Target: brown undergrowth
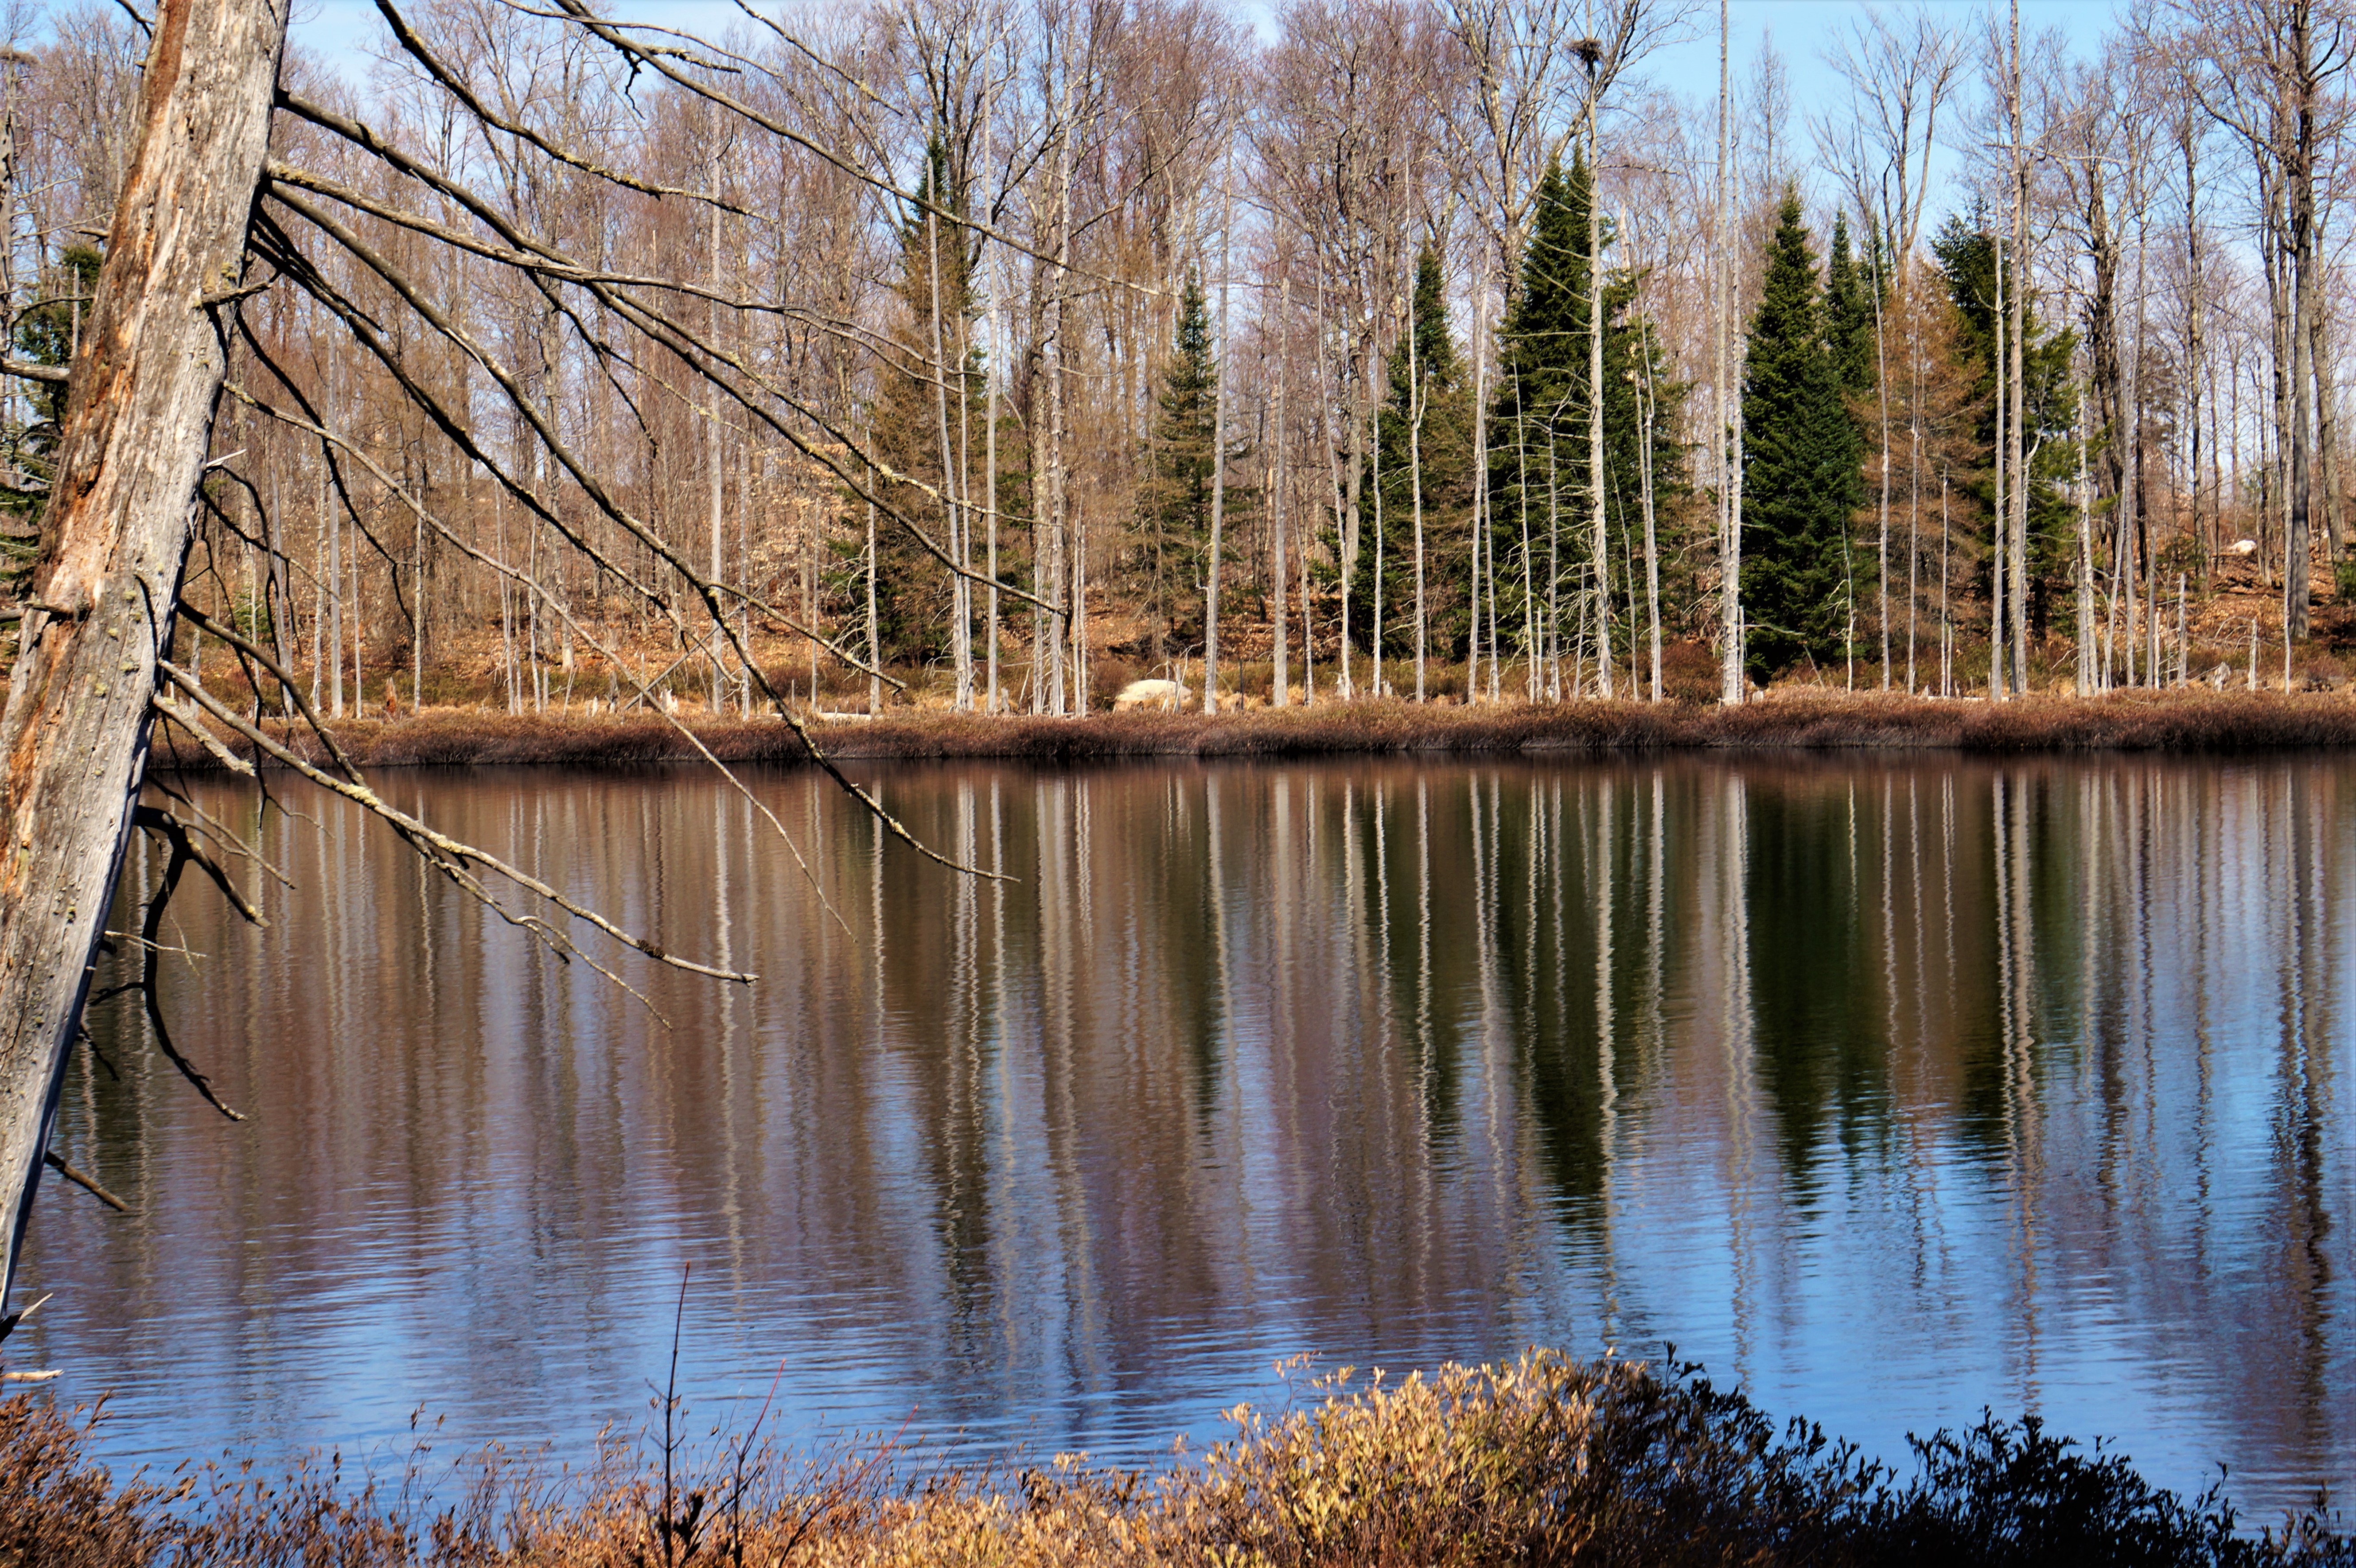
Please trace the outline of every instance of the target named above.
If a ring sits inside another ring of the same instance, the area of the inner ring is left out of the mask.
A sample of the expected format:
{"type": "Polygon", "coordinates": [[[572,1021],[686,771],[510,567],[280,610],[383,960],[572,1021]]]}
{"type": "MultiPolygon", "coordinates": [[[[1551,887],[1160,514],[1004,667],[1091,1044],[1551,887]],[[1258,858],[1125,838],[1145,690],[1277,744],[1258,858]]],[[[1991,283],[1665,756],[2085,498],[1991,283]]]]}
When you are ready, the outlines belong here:
{"type": "MultiPolygon", "coordinates": [[[[892,711],[871,722],[814,723],[813,731],[830,753],[851,761],[991,759],[1060,764],[1134,757],[1294,757],[1365,753],[1501,755],[1683,750],[1805,749],[1938,750],[1993,754],[2094,751],[2220,752],[2356,745],[2356,699],[2329,693],[2252,693],[2197,688],[2117,694],[2086,700],[2043,695],[2006,703],[1793,692],[1729,709],[1708,704],[1583,701],[1558,704],[1451,705],[1380,701],[1210,715],[1148,711],[1057,719],[892,711]]],[[[690,760],[694,753],[669,723],[655,716],[562,716],[431,708],[416,716],[330,723],[338,741],[362,765],[644,764],[690,760]]],[[[702,743],[726,763],[795,764],[808,760],[799,741],[781,720],[698,717],[684,720],[702,743]]],[[[200,771],[219,763],[168,726],[157,727],[158,762],[200,771]]],[[[316,744],[289,729],[289,742],[300,751],[316,744]]]]}
{"type": "Polygon", "coordinates": [[[1688,1368],[1580,1362],[1537,1351],[1509,1367],[1442,1370],[1430,1378],[1321,1381],[1300,1407],[1272,1414],[1237,1408],[1231,1440],[1156,1473],[1105,1470],[1078,1456],[969,1471],[925,1463],[886,1443],[815,1461],[716,1433],[698,1464],[680,1451],[613,1446],[588,1473],[550,1473],[495,1450],[436,1468],[423,1445],[372,1479],[331,1456],[273,1477],[228,1460],[117,1484],[84,1454],[89,1416],[61,1414],[31,1394],[0,1404],[0,1563],[79,1568],[213,1563],[462,1568],[729,1564],[1077,1568],[1119,1564],[1351,1565],[1822,1564],[2351,1564],[2356,1552],[2321,1505],[2258,1537],[2236,1533],[2233,1511],[2214,1491],[2189,1499],[2148,1487],[2118,1456],[2055,1439],[2029,1420],[1917,1442],[1912,1476],[1896,1476],[1800,1422],[1780,1430],[1739,1395],[1715,1389],[1688,1368]]]}

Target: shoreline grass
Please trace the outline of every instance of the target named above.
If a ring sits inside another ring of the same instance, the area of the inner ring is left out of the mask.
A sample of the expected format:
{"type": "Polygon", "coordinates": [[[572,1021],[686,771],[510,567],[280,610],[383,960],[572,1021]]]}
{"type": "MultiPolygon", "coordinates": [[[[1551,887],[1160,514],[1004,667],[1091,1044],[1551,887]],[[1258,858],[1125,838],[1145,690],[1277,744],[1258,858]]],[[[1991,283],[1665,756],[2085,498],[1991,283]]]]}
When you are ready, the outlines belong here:
{"type": "Polygon", "coordinates": [[[1076,1455],[961,1470],[881,1442],[812,1456],[784,1452],[755,1433],[714,1432],[699,1453],[676,1444],[607,1445],[589,1470],[558,1473],[496,1448],[442,1462],[424,1438],[380,1475],[335,1456],[275,1475],[230,1456],[119,1484],[86,1455],[91,1419],[27,1393],[0,1404],[0,1562],[70,1568],[250,1563],[517,1568],[763,1563],[810,1568],[1095,1568],[1115,1564],[1363,1568],[1566,1564],[1978,1565],[2080,1564],[2356,1564],[2356,1547],[2325,1501],[2249,1533],[2217,1487],[2190,1499],[2149,1485],[2118,1454],[2059,1439],[2029,1417],[1915,1441],[1912,1475],[1900,1475],[1799,1420],[1780,1430],[1740,1394],[1714,1388],[1691,1367],[1581,1361],[1536,1350],[1509,1367],[1444,1367],[1430,1377],[1319,1380],[1308,1403],[1286,1412],[1230,1411],[1231,1439],[1154,1472],[1109,1470],[1076,1455]]]}
{"type": "MultiPolygon", "coordinates": [[[[2196,688],[2117,693],[2088,699],[2039,695],[2007,702],[1788,691],[1737,707],[1680,702],[1592,701],[1461,705],[1382,700],[1205,715],[1151,711],[1055,719],[892,709],[872,721],[811,722],[812,732],[830,755],[847,761],[1008,761],[1065,765],[1131,758],[1264,758],[1390,754],[1541,757],[1585,753],[1795,750],[1934,751],[1994,755],[2109,752],[2221,752],[2356,746],[2356,699],[2330,693],[2248,693],[2196,688]]],[[[695,753],[669,721],[653,715],[512,714],[468,709],[427,709],[423,714],[330,723],[338,743],[362,766],[638,765],[691,761],[695,753]]],[[[680,720],[723,763],[806,764],[802,744],[783,720],[683,715],[680,720]]],[[[219,768],[219,762],[169,726],[156,727],[156,764],[196,772],[219,768]]],[[[316,756],[316,741],[268,719],[265,723],[316,756]]]]}

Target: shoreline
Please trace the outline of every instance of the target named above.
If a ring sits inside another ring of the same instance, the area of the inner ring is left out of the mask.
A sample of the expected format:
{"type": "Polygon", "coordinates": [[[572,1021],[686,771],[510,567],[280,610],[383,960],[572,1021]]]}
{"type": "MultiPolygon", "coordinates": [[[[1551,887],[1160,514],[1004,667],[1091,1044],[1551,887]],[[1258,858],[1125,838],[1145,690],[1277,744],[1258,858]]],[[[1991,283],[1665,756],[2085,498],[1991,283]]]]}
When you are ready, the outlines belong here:
{"type": "MultiPolygon", "coordinates": [[[[1936,751],[1981,755],[2110,752],[2212,753],[2356,746],[2356,699],[2331,693],[2217,692],[2197,688],[2115,693],[2090,699],[2033,696],[2005,702],[1843,693],[1776,695],[1733,709],[1692,703],[1583,700],[1556,704],[1447,705],[1387,700],[1210,715],[1136,711],[1067,718],[996,717],[903,709],[872,720],[811,722],[810,731],[830,758],[841,761],[1016,761],[1064,765],[1135,758],[1268,758],[1355,755],[1541,756],[1692,751],[1936,751]]],[[[697,760],[670,721],[653,715],[519,715],[466,709],[429,709],[421,715],[329,721],[329,731],[360,767],[628,766],[697,760]]],[[[680,721],[724,763],[808,766],[810,761],[791,728],[779,720],[680,716],[680,721]]],[[[155,729],[155,766],[184,772],[223,772],[218,760],[167,724],[155,729]]],[[[325,761],[308,733],[273,719],[264,724],[314,761],[325,761]]]]}

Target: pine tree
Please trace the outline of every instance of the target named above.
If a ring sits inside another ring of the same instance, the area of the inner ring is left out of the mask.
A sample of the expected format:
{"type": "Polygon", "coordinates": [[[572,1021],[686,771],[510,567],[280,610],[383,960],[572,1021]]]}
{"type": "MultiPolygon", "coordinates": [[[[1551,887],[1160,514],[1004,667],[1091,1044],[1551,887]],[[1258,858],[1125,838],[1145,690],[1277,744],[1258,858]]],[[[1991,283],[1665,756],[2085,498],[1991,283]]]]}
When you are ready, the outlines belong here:
{"type": "Polygon", "coordinates": [[[1384,657],[1411,657],[1414,645],[1414,515],[1417,476],[1408,459],[1419,451],[1425,548],[1427,636],[1432,656],[1456,659],[1469,641],[1471,615],[1467,592],[1472,493],[1472,409],[1470,393],[1447,321],[1444,278],[1437,251],[1427,243],[1419,253],[1408,324],[1415,352],[1404,334],[1388,358],[1388,392],[1377,414],[1383,525],[1378,542],[1373,526],[1373,467],[1369,464],[1366,531],[1352,588],[1354,602],[1370,612],[1351,628],[1357,645],[1372,650],[1376,563],[1381,561],[1384,657]],[[1420,429],[1413,429],[1417,402],[1421,406],[1420,429]]]}
{"type": "Polygon", "coordinates": [[[1761,300],[1747,342],[1742,391],[1745,437],[1743,590],[1748,664],[1755,679],[1769,679],[1804,660],[1829,660],[1842,645],[1842,544],[1859,499],[1856,436],[1826,328],[1826,308],[1795,190],[1787,189],[1770,245],[1761,300]]]}

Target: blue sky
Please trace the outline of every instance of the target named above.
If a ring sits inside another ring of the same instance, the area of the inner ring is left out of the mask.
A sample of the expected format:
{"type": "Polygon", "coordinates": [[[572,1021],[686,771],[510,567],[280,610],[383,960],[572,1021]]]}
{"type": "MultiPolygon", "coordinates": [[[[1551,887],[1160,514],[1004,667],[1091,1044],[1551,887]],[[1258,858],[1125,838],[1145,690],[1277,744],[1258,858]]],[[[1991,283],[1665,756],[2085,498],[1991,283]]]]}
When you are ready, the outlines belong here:
{"type": "MultiPolygon", "coordinates": [[[[1867,8],[1857,0],[1735,0],[1730,8],[1736,69],[1740,72],[1770,34],[1792,69],[1795,106],[1834,85],[1821,63],[1822,51],[1867,8]]],[[[354,46],[377,35],[378,24],[370,0],[303,0],[295,17],[296,37],[321,53],[359,65],[354,46]]],[[[2026,34],[2058,29],[2078,49],[2089,48],[2120,9],[2116,0],[2023,0],[2023,25],[2026,34]]],[[[743,24],[744,19],[730,0],[616,0],[614,14],[691,31],[717,31],[743,24]]],[[[1701,13],[1699,35],[1656,58],[1656,69],[1670,82],[1697,93],[1714,91],[1717,68],[1714,5],[1701,13]]],[[[1972,0],[1924,0],[1929,8],[1965,26],[1987,7],[1972,0]]],[[[1269,7],[1247,3],[1236,9],[1264,18],[1269,7]]]]}
{"type": "MultiPolygon", "coordinates": [[[[1847,90],[1825,63],[1825,56],[1869,9],[1861,0],[1734,0],[1730,6],[1733,68],[1739,89],[1763,43],[1771,39],[1788,69],[1793,122],[1785,130],[1804,169],[1814,156],[1806,125],[1811,113],[1847,90]]],[[[294,34],[301,43],[355,75],[367,70],[366,54],[384,36],[371,0],[298,0],[294,34]]],[[[1715,98],[1718,74],[1717,7],[1708,0],[1698,0],[1692,35],[1655,53],[1644,72],[1655,82],[1695,101],[1715,98]]],[[[2022,33],[2031,45],[2053,34],[2072,54],[2089,55],[2126,8],[2126,0],[2022,0],[2022,33]]],[[[613,15],[712,37],[750,25],[732,0],[608,0],[613,15]]],[[[1991,6],[1987,0],[1913,0],[1969,36],[1976,34],[1991,6]]],[[[1929,218],[1932,224],[1958,202],[1944,185],[1959,163],[1952,146],[1936,162],[1929,218]]],[[[1274,7],[1261,0],[1235,0],[1235,9],[1268,29],[1274,7]]],[[[1943,133],[1962,133],[1960,118],[1943,118],[1943,133]]],[[[765,9],[776,10],[774,0],[749,0],[765,9]]],[[[1832,191],[1816,182],[1818,198],[1830,197],[1832,191]]],[[[1882,7],[1903,12],[1912,5],[1882,7]]]]}

